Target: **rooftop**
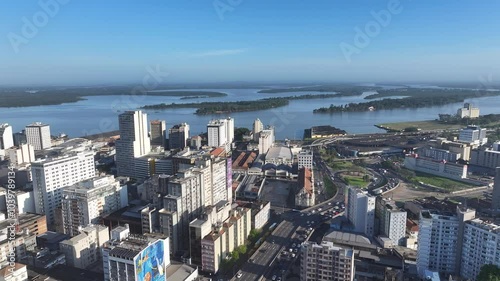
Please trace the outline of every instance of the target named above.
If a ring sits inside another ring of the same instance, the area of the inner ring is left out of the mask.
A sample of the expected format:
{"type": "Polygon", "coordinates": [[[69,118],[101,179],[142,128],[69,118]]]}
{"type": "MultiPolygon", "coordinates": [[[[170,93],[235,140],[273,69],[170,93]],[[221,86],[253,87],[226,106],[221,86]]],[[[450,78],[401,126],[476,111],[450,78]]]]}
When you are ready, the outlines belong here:
{"type": "Polygon", "coordinates": [[[293,159],[293,155],[291,149],[287,147],[283,146],[276,146],[269,148],[269,149],[266,155],[266,160],[269,159],[275,159],[279,158],[284,159],[293,159]]]}
{"type": "Polygon", "coordinates": [[[167,267],[166,274],[167,276],[167,280],[172,281],[183,281],[188,279],[193,273],[197,275],[197,269],[190,266],[186,264],[173,262],[172,264],[167,267]]]}

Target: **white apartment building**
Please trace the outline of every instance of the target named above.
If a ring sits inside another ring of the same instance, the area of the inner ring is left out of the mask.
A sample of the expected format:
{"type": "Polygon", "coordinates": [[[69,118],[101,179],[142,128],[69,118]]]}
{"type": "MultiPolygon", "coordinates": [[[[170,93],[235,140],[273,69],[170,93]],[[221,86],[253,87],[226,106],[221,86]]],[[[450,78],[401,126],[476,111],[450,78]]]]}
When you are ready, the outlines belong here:
{"type": "Polygon", "coordinates": [[[260,119],[257,118],[253,123],[252,133],[253,135],[253,139],[254,141],[258,141],[259,140],[259,136],[260,132],[264,129],[264,126],[260,119]]]}
{"type": "Polygon", "coordinates": [[[234,119],[230,117],[225,119],[212,120],[208,123],[207,127],[208,137],[208,146],[217,147],[226,146],[234,141],[234,119]]]}
{"type": "Polygon", "coordinates": [[[94,153],[90,151],[67,155],[62,157],[45,159],[32,162],[31,166],[31,170],[33,182],[33,189],[36,213],[47,215],[47,224],[52,227],[55,223],[55,209],[60,206],[62,199],[62,191],[64,187],[69,186],[81,181],[91,178],[95,176],[95,172],[94,153]]]}
{"type": "Polygon", "coordinates": [[[379,218],[380,226],[380,232],[383,236],[388,237],[392,241],[393,245],[401,245],[406,235],[406,226],[407,212],[404,210],[397,207],[394,201],[379,197],[381,198],[377,198],[377,213],[379,218]]]}
{"type": "Polygon", "coordinates": [[[52,146],[51,141],[51,137],[50,126],[46,124],[43,124],[39,122],[34,123],[29,125],[25,127],[25,131],[27,143],[32,145],[34,148],[34,150],[41,150],[49,148],[52,146]]]}
{"type": "Polygon", "coordinates": [[[302,246],[301,252],[300,279],[302,281],[328,281],[332,280],[343,281],[350,281],[354,280],[354,253],[352,249],[346,249],[336,245],[332,242],[328,241],[324,241],[320,244],[316,244],[315,242],[305,242],[302,246]]]}
{"type": "Polygon", "coordinates": [[[34,161],[35,161],[35,157],[34,148],[32,145],[28,144],[22,144],[18,147],[13,147],[9,149],[7,149],[6,153],[8,156],[10,160],[11,165],[16,166],[16,167],[24,164],[28,164],[34,161]]]}
{"type": "Polygon", "coordinates": [[[9,126],[11,125],[4,123],[6,124],[0,124],[0,150],[4,150],[10,148],[15,145],[14,144],[13,133],[12,126],[9,126]]]}
{"type": "Polygon", "coordinates": [[[271,129],[267,129],[263,130],[259,133],[259,137],[258,141],[259,141],[258,147],[260,155],[261,154],[266,154],[271,147],[273,147],[275,140],[274,130],[272,127],[271,129]]]}
{"type": "MultiPolygon", "coordinates": [[[[157,235],[145,234],[147,235],[129,235],[122,240],[111,239],[103,248],[103,259],[104,281],[111,281],[116,280],[125,281],[160,280],[167,281],[167,268],[170,264],[169,247],[169,238],[162,237],[157,235]]],[[[112,229],[112,238],[116,236],[112,229]]]]}
{"type": "Polygon", "coordinates": [[[143,156],[147,154],[151,151],[150,139],[148,135],[148,127],[147,114],[140,111],[129,111],[119,115],[119,123],[120,139],[116,141],[116,161],[117,171],[119,176],[126,176],[134,178],[136,177],[135,172],[135,166],[134,164],[135,158],[143,156]]]}
{"type": "Polygon", "coordinates": [[[313,168],[313,151],[311,150],[306,150],[302,149],[297,155],[298,164],[298,168],[299,170],[304,167],[310,170],[314,169],[313,168]]]}
{"type": "Polygon", "coordinates": [[[108,227],[100,225],[90,225],[80,229],[80,233],[70,239],[59,242],[60,250],[65,256],[66,262],[67,265],[78,268],[85,269],[91,265],[101,260],[101,249],[108,240],[109,242],[109,231],[108,227]]]}
{"type": "Polygon", "coordinates": [[[460,271],[460,276],[468,280],[475,280],[483,265],[490,264],[500,266],[500,226],[495,224],[478,219],[474,219],[465,223],[462,247],[462,255],[460,271]]]}
{"type": "Polygon", "coordinates": [[[481,149],[475,149],[471,151],[470,164],[493,169],[500,166],[500,151],[488,149],[485,150],[481,149]]]}
{"type": "Polygon", "coordinates": [[[486,129],[478,126],[472,125],[468,125],[465,129],[461,129],[459,135],[459,141],[473,144],[474,145],[482,145],[486,144],[488,140],[486,137],[486,129]]]}
{"type": "Polygon", "coordinates": [[[462,253],[462,249],[464,222],[473,219],[475,215],[475,210],[465,210],[457,209],[456,213],[452,212],[434,211],[424,210],[420,212],[418,241],[417,258],[417,270],[420,277],[425,278],[425,270],[436,271],[446,274],[460,274],[460,264],[462,253]]]}
{"type": "Polygon", "coordinates": [[[72,236],[77,235],[81,227],[91,224],[98,224],[100,218],[104,215],[109,214],[122,208],[128,206],[128,198],[126,186],[122,186],[118,180],[115,180],[112,175],[96,177],[82,181],[70,186],[64,188],[62,192],[62,224],[65,234],[72,236]]]}
{"type": "Polygon", "coordinates": [[[346,196],[346,202],[347,200],[346,209],[346,216],[348,220],[352,223],[354,227],[354,231],[365,234],[370,237],[374,235],[375,211],[376,197],[371,196],[367,192],[355,187],[349,187],[346,196]]]}
{"type": "Polygon", "coordinates": [[[457,116],[460,118],[469,118],[473,119],[474,118],[478,118],[480,114],[480,112],[479,108],[475,107],[471,104],[469,103],[465,103],[463,107],[458,109],[457,112],[457,116]]]}

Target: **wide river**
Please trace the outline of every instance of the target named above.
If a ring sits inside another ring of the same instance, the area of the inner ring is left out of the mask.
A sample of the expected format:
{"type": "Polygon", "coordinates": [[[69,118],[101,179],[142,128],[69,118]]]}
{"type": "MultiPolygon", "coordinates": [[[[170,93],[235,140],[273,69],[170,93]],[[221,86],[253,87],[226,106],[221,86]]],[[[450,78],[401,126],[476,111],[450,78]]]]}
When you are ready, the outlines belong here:
{"type": "MultiPolygon", "coordinates": [[[[438,106],[415,109],[376,110],[369,112],[349,112],[329,114],[313,114],[313,109],[327,106],[331,104],[338,105],[350,103],[365,102],[364,97],[372,93],[365,93],[361,96],[351,97],[339,97],[324,99],[298,100],[291,101],[289,105],[274,109],[246,112],[233,113],[229,115],[217,115],[199,116],[194,114],[195,109],[172,109],[161,111],[147,110],[149,120],[158,119],[166,120],[168,128],[182,122],[187,122],[191,128],[191,135],[199,134],[206,131],[206,125],[210,119],[230,116],[235,119],[235,126],[251,128],[254,119],[258,118],[266,125],[275,125],[277,139],[302,139],[304,129],[319,125],[331,125],[345,130],[349,133],[374,133],[383,131],[373,125],[385,123],[436,119],[440,113],[454,114],[462,104],[456,103],[443,106],[438,106]]],[[[72,137],[82,136],[117,130],[118,126],[118,115],[125,110],[133,110],[144,105],[163,103],[179,103],[213,101],[228,101],[251,100],[269,97],[280,97],[307,94],[312,92],[304,92],[273,94],[263,94],[257,93],[259,89],[211,89],[205,91],[217,91],[227,93],[228,97],[188,99],[183,100],[178,97],[140,96],[91,96],[82,101],[59,105],[16,108],[0,108],[0,123],[8,123],[12,125],[15,132],[22,130],[26,125],[36,121],[50,124],[52,135],[64,133],[72,137]]],[[[480,108],[481,114],[500,113],[500,96],[493,97],[478,98],[467,100],[480,108]]]]}

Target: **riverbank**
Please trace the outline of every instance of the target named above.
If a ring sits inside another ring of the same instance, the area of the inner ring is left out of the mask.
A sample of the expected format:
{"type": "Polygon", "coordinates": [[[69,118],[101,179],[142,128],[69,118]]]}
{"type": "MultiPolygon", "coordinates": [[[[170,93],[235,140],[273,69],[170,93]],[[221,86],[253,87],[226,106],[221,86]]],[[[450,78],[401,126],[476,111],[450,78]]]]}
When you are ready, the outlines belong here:
{"type": "Polygon", "coordinates": [[[389,132],[399,132],[404,131],[407,129],[411,130],[432,131],[436,130],[440,131],[449,130],[457,130],[464,127],[461,125],[454,125],[440,122],[437,120],[426,120],[422,121],[404,122],[390,123],[380,124],[376,124],[375,127],[385,130],[389,132]]]}

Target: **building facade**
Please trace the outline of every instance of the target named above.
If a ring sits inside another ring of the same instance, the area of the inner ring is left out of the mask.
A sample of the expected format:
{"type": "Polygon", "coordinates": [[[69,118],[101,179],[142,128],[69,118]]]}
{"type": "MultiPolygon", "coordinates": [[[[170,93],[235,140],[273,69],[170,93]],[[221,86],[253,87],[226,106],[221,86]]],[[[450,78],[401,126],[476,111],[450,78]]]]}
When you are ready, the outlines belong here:
{"type": "Polygon", "coordinates": [[[34,161],[35,161],[35,157],[34,148],[32,145],[28,144],[22,144],[18,147],[13,147],[9,149],[7,149],[7,153],[6,153],[9,157],[9,158],[11,165],[18,167],[24,164],[28,164],[34,161]]]}
{"type": "Polygon", "coordinates": [[[264,126],[260,119],[256,118],[258,119],[254,120],[252,129],[253,139],[255,142],[259,141],[259,136],[260,132],[264,129],[264,126]]]}
{"type": "Polygon", "coordinates": [[[98,224],[101,217],[128,206],[128,196],[126,186],[122,186],[119,181],[114,179],[113,176],[101,176],[82,181],[63,189],[62,194],[62,201],[61,205],[62,215],[62,224],[65,234],[72,236],[77,235],[80,228],[89,224],[98,224]]]}
{"type": "Polygon", "coordinates": [[[380,234],[390,239],[393,245],[402,245],[406,236],[406,228],[407,214],[405,210],[401,209],[396,206],[394,201],[379,197],[377,200],[376,212],[379,220],[379,230],[380,234]]]}
{"type": "Polygon", "coordinates": [[[298,165],[298,169],[305,168],[312,170],[313,168],[313,151],[311,150],[301,150],[297,155],[298,165]]]}
{"type": "Polygon", "coordinates": [[[14,144],[13,133],[12,127],[8,124],[0,124],[0,150],[2,150],[10,148],[15,145],[14,144]]]}
{"type": "Polygon", "coordinates": [[[80,234],[77,235],[67,240],[60,242],[60,250],[65,256],[66,264],[73,267],[84,269],[100,261],[101,261],[101,250],[104,245],[109,239],[109,231],[108,227],[99,225],[90,225],[80,229],[80,234]]]}
{"type": "Polygon", "coordinates": [[[95,172],[94,153],[89,151],[73,154],[57,158],[51,158],[32,162],[31,168],[33,183],[33,188],[35,207],[36,212],[47,216],[47,222],[50,229],[55,223],[55,209],[60,206],[62,199],[62,192],[63,188],[84,180],[89,179],[95,176],[95,172]]]}
{"type": "Polygon", "coordinates": [[[468,125],[465,129],[461,129],[459,135],[459,141],[468,143],[476,145],[482,145],[486,144],[488,140],[486,137],[486,129],[478,126],[472,125],[468,125]]]}
{"type": "Polygon", "coordinates": [[[182,123],[178,125],[174,125],[170,130],[169,128],[169,148],[172,149],[184,149],[187,145],[187,141],[189,137],[190,132],[190,128],[188,124],[186,123],[182,123]]]}
{"type": "Polygon", "coordinates": [[[128,111],[119,115],[119,123],[120,139],[115,142],[116,146],[116,160],[117,174],[120,176],[125,176],[135,178],[135,158],[143,156],[151,151],[150,140],[148,134],[148,129],[147,114],[140,111],[128,111]]]}
{"type": "Polygon", "coordinates": [[[439,176],[452,179],[459,180],[467,178],[467,173],[468,167],[465,165],[451,163],[444,161],[440,161],[428,158],[421,157],[417,154],[406,154],[404,162],[404,167],[411,170],[422,172],[439,176]]]}
{"type": "Polygon", "coordinates": [[[352,249],[346,249],[336,245],[334,243],[327,241],[323,241],[320,245],[313,242],[307,242],[302,245],[301,252],[300,279],[302,281],[328,281],[332,280],[345,281],[350,281],[354,280],[354,253],[352,249]]]}
{"type": "Polygon", "coordinates": [[[376,198],[370,195],[366,192],[358,188],[352,187],[348,187],[348,191],[346,195],[346,215],[347,219],[351,222],[356,232],[362,233],[370,237],[374,235],[375,229],[375,210],[376,198]]]}
{"type": "Polygon", "coordinates": [[[40,123],[41,122],[36,122],[25,127],[26,140],[28,144],[31,144],[34,148],[34,150],[41,150],[49,148],[52,146],[51,141],[51,134],[49,125],[40,123]]]}
{"type": "Polygon", "coordinates": [[[152,120],[150,123],[150,132],[151,146],[158,146],[165,147],[166,133],[166,124],[165,120],[152,120]]]}

